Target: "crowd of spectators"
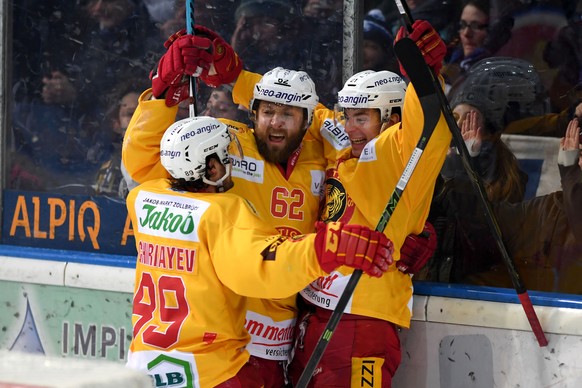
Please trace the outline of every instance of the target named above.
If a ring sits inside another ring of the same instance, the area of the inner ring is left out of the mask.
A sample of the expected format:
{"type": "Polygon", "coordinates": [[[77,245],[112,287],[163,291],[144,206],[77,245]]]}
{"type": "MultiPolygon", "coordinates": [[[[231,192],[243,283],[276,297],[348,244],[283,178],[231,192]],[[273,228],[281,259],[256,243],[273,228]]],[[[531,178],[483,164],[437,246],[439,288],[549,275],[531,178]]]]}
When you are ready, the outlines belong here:
{"type": "MultiPolygon", "coordinates": [[[[27,0],[13,3],[11,127],[7,137],[7,185],[8,189],[111,196],[123,199],[127,193],[119,161],[121,139],[137,103],[137,97],[149,84],[150,74],[165,51],[164,40],[185,26],[185,0],[42,0],[27,0]]],[[[471,149],[480,145],[474,159],[496,209],[526,203],[525,188],[531,178],[501,137],[510,134],[563,138],[572,119],[579,113],[582,78],[582,1],[550,0],[408,0],[414,18],[427,20],[439,31],[448,48],[442,73],[446,86],[445,91],[471,149]],[[463,121],[476,124],[471,130],[463,121]],[[512,76],[503,77],[505,71],[513,71],[512,76]]],[[[344,33],[342,0],[196,0],[194,21],[219,33],[238,53],[246,69],[261,74],[277,66],[306,71],[316,83],[320,102],[332,108],[342,83],[342,44],[344,33]]],[[[434,220],[441,237],[441,254],[423,276],[428,280],[467,281],[475,271],[487,271],[496,264],[494,252],[482,248],[492,241],[486,235],[476,244],[475,234],[487,235],[485,229],[465,227],[455,189],[462,186],[462,167],[453,148],[441,174],[443,191],[435,194],[434,220]],[[445,270],[442,263],[449,263],[452,251],[461,250],[465,258],[475,257],[474,263],[460,263],[445,270]],[[471,236],[458,234],[471,229],[471,236]]],[[[400,71],[392,47],[395,34],[401,24],[393,0],[364,1],[362,69],[400,71]]],[[[199,82],[196,102],[202,114],[242,121],[248,120],[246,111],[233,103],[229,89],[211,89],[199,82]]],[[[579,247],[572,248],[568,260],[580,260],[579,247]]],[[[538,259],[547,253],[540,251],[529,255],[538,259]]],[[[188,106],[182,106],[180,117],[186,117],[188,106]]]]}

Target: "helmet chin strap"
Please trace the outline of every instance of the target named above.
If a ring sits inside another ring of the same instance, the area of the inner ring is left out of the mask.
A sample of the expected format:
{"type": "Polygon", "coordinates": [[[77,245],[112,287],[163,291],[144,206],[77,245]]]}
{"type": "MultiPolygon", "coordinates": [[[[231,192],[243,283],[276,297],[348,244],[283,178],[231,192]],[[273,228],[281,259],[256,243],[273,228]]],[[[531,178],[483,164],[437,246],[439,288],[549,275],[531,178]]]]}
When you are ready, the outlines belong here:
{"type": "Polygon", "coordinates": [[[212,181],[206,178],[205,176],[202,178],[203,182],[207,184],[212,186],[216,186],[218,191],[220,192],[224,192],[223,182],[231,175],[231,163],[229,163],[225,165],[225,173],[220,179],[216,181],[212,181]]]}

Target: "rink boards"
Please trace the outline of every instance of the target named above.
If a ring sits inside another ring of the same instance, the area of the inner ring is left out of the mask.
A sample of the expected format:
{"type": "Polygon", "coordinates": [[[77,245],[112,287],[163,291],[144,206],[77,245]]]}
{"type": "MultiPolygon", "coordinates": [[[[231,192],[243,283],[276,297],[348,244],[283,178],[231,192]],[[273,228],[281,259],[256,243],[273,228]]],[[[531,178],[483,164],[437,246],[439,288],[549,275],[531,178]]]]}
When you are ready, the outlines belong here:
{"type": "MultiPolygon", "coordinates": [[[[415,283],[414,316],[410,330],[401,330],[402,362],[395,378],[396,387],[582,387],[582,298],[571,295],[529,292],[549,342],[547,347],[539,347],[514,290],[429,283],[415,283]]],[[[131,336],[131,304],[134,279],[131,258],[121,256],[106,263],[100,262],[99,257],[76,256],[69,251],[41,253],[21,247],[2,247],[0,253],[0,303],[3,312],[0,316],[0,349],[40,353],[52,356],[76,357],[91,360],[110,360],[123,363],[126,359],[131,336]],[[17,257],[17,251],[23,256],[35,252],[36,258],[17,257]]]]}

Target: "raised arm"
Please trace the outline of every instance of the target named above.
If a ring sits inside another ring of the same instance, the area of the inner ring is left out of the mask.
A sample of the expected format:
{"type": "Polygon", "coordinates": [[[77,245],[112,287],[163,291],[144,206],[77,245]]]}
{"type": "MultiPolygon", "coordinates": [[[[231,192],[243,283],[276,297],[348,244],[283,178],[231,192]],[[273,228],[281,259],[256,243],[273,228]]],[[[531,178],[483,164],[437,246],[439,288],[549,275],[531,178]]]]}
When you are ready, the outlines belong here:
{"type": "Polygon", "coordinates": [[[565,136],[561,140],[561,145],[558,158],[562,187],[564,195],[564,206],[567,218],[573,232],[577,239],[582,241],[582,220],[579,215],[582,215],[582,158],[580,158],[580,127],[577,119],[575,117],[568,125],[565,136]]]}

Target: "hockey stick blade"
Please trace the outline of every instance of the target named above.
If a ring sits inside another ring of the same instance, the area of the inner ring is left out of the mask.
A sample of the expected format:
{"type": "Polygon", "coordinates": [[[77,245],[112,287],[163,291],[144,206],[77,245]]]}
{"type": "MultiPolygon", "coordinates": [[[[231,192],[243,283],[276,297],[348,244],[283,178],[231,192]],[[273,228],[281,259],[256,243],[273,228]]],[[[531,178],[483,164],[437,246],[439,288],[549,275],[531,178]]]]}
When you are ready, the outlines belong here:
{"type": "MultiPolygon", "coordinates": [[[[384,231],[415,168],[440,118],[441,108],[438,98],[431,86],[431,75],[424,63],[424,59],[417,46],[410,39],[404,38],[395,45],[403,48],[397,49],[397,56],[399,51],[407,57],[405,67],[415,88],[423,113],[424,118],[423,129],[419,140],[400,178],[383,211],[375,230],[384,231]]],[[[362,270],[354,270],[346,286],[303,371],[297,383],[296,388],[306,388],[331,339],[333,334],[356,287],[362,275],[362,270]]]]}
{"type": "MultiPolygon", "coordinates": [[[[533,332],[538,342],[541,347],[546,346],[548,343],[526,288],[511,258],[508,253],[502,238],[500,228],[494,215],[481,178],[477,173],[473,165],[463,138],[446,97],[436,77],[426,64],[422,65],[431,73],[431,82],[430,84],[438,97],[444,117],[452,134],[453,140],[460,154],[463,165],[477,193],[479,201],[483,207],[485,218],[501,254],[512,281],[520,302],[524,310],[533,332]]],[[[403,23],[406,29],[411,32],[413,20],[409,9],[405,0],[394,0],[400,14],[403,23]]],[[[399,56],[399,60],[406,60],[406,55],[402,53],[403,55],[399,56]]]]}

